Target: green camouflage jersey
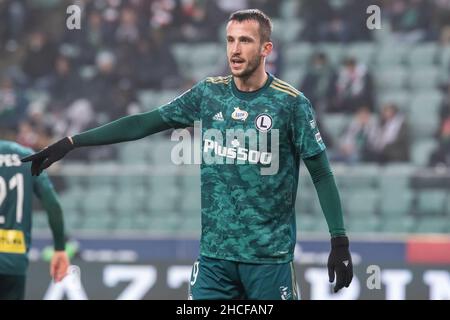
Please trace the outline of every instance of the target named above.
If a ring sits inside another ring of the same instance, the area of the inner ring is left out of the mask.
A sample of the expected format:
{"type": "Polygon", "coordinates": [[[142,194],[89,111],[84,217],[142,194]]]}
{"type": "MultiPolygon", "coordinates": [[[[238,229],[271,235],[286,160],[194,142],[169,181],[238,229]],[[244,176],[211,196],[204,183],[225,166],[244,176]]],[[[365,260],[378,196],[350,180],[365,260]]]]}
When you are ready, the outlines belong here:
{"type": "Polygon", "coordinates": [[[162,118],[173,127],[192,127],[195,121],[201,120],[202,128],[201,202],[202,214],[202,232],[200,254],[209,257],[249,263],[285,263],[292,260],[296,237],[295,205],[299,171],[300,159],[311,157],[326,149],[322,140],[314,118],[314,112],[308,99],[301,93],[287,83],[270,75],[263,88],[253,92],[243,92],[238,90],[234,83],[232,76],[207,78],[174,100],[159,108],[162,118]],[[257,134],[259,139],[271,142],[266,149],[258,149],[250,145],[252,132],[257,134]],[[248,131],[244,144],[237,139],[237,135],[227,133],[230,129],[248,131]],[[269,167],[278,160],[275,174],[264,175],[260,169],[269,167]],[[223,134],[224,139],[211,137],[211,128],[223,134]],[[219,161],[206,163],[205,158],[207,156],[216,156],[219,161]],[[276,131],[279,138],[279,143],[271,141],[276,131]],[[278,155],[272,151],[278,146],[278,155]]]}
{"type": "Polygon", "coordinates": [[[46,173],[44,173],[37,177],[32,177],[30,172],[30,163],[21,163],[20,159],[34,153],[31,149],[25,148],[14,142],[4,141],[0,140],[0,274],[25,275],[28,264],[28,259],[27,254],[31,244],[32,212],[32,194],[34,193],[40,197],[45,193],[53,191],[52,185],[46,173]]]}

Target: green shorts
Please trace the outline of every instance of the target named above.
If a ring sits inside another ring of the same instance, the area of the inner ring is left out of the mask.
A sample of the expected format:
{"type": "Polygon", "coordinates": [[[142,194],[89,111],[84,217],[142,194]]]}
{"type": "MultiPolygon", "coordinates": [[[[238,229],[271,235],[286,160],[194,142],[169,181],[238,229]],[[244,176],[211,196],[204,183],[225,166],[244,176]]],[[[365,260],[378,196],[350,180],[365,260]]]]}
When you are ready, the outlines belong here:
{"type": "Polygon", "coordinates": [[[0,274],[0,300],[24,300],[25,296],[25,281],[26,277],[22,275],[8,275],[0,274]]]}
{"type": "Polygon", "coordinates": [[[189,290],[189,299],[198,300],[227,300],[238,299],[261,300],[298,300],[299,298],[294,267],[292,262],[281,264],[255,264],[243,263],[200,256],[198,260],[194,263],[191,274],[189,290]]]}

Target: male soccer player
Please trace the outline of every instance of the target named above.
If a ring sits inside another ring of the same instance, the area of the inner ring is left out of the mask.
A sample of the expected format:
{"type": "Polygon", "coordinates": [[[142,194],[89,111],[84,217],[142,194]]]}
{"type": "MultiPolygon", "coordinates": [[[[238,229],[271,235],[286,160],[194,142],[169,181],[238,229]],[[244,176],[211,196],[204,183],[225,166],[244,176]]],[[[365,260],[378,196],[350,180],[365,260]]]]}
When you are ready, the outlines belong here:
{"type": "Polygon", "coordinates": [[[32,211],[32,193],[36,194],[47,212],[50,226],[53,234],[55,251],[50,264],[50,273],[56,283],[61,281],[67,272],[69,261],[64,250],[64,229],[62,211],[52,184],[46,173],[34,178],[30,172],[30,166],[21,162],[20,159],[33,153],[32,151],[14,142],[0,140],[0,300],[20,300],[24,299],[25,293],[26,272],[28,265],[28,253],[31,243],[32,211]]]}
{"type": "Polygon", "coordinates": [[[203,135],[203,155],[213,153],[235,164],[202,163],[201,176],[202,230],[200,256],[192,269],[190,299],[298,299],[298,294],[292,261],[296,237],[295,206],[300,159],[304,161],[313,179],[331,235],[331,250],[328,261],[329,279],[332,283],[336,277],[335,292],[344,287],[348,287],[353,277],[352,265],[348,239],[345,232],[339,195],[309,100],[293,87],[265,72],[265,58],[271,53],[273,45],[270,39],[272,26],[269,18],[259,10],[244,10],[231,14],[227,26],[227,56],[232,75],[225,77],[214,77],[205,79],[176,99],[154,111],[125,117],[105,125],[59,141],[22,161],[32,161],[32,171],[35,176],[76,147],[109,144],[139,139],[165,129],[193,126],[195,121],[201,120],[203,133],[213,128],[225,136],[228,129],[254,130],[260,133],[279,132],[279,170],[273,175],[261,175],[261,168],[266,167],[272,158],[269,150],[263,154],[245,142],[245,146],[234,137],[224,142],[208,139],[203,135]]]}

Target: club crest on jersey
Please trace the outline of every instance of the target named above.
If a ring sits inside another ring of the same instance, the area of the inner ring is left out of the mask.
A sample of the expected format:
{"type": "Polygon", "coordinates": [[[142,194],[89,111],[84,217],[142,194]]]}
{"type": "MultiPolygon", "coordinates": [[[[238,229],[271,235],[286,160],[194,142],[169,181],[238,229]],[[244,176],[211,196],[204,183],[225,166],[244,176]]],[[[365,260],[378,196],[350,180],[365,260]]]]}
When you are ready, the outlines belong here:
{"type": "Polygon", "coordinates": [[[262,132],[267,132],[271,130],[273,123],[272,117],[269,115],[265,113],[258,115],[255,120],[255,125],[258,130],[262,132]]]}
{"type": "Polygon", "coordinates": [[[237,107],[233,109],[235,110],[234,111],[231,116],[233,118],[231,119],[244,121],[246,120],[248,116],[248,112],[240,109],[241,108],[237,107]]]}

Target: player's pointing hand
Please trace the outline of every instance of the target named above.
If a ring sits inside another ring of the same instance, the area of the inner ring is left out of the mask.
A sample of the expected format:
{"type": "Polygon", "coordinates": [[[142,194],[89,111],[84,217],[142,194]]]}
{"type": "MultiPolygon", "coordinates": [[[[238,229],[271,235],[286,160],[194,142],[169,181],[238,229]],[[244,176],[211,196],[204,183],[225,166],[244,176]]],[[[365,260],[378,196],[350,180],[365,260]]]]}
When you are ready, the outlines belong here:
{"type": "Polygon", "coordinates": [[[48,168],[52,164],[57,161],[64,157],[67,153],[74,149],[73,140],[69,137],[65,137],[57,142],[34,154],[24,158],[20,161],[25,162],[32,161],[31,170],[33,176],[39,176],[43,170],[48,168]]]}

